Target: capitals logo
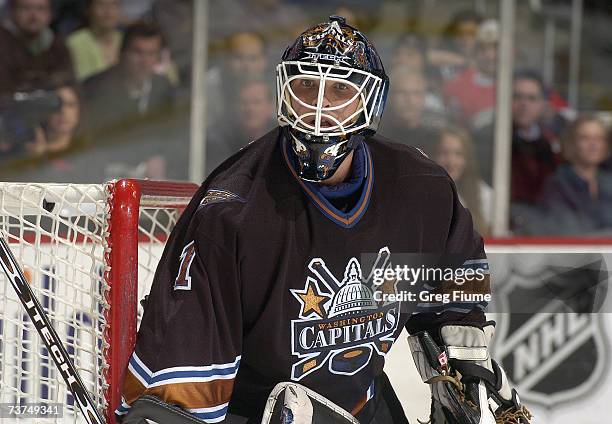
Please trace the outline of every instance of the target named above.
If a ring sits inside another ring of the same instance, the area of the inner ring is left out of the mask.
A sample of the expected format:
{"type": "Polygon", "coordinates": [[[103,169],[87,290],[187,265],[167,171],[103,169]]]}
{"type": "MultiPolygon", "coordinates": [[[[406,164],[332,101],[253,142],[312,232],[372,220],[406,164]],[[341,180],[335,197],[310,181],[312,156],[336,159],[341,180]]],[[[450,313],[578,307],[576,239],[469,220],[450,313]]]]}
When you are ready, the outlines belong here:
{"type": "MultiPolygon", "coordinates": [[[[400,317],[400,302],[389,302],[377,305],[373,297],[373,282],[374,270],[390,266],[390,251],[385,247],[380,250],[367,278],[363,277],[361,266],[358,260],[354,257],[349,260],[341,278],[334,276],[321,258],[315,258],[310,261],[308,268],[312,275],[307,277],[304,289],[290,289],[291,293],[301,305],[299,319],[291,321],[292,341],[292,354],[298,358],[292,368],[292,380],[297,381],[326,365],[332,374],[354,375],[366,366],[374,353],[383,356],[388,352],[394,340],[400,317]]],[[[390,291],[395,289],[396,281],[386,281],[379,289],[390,291]]]]}

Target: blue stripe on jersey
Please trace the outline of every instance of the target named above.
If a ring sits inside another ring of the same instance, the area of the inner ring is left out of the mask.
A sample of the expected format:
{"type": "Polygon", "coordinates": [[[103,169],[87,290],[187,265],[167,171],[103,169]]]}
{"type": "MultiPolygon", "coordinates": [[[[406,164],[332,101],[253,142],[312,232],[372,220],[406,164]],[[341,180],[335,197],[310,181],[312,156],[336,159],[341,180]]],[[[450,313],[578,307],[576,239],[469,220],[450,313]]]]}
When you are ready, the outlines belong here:
{"type": "Polygon", "coordinates": [[[137,377],[139,377],[146,382],[147,387],[154,384],[159,385],[160,382],[173,379],[182,379],[189,380],[201,378],[214,379],[210,377],[225,377],[236,373],[240,364],[241,356],[238,356],[233,363],[215,364],[199,367],[195,366],[177,367],[165,369],[152,373],[134,352],[130,359],[129,363],[137,377]]]}
{"type": "Polygon", "coordinates": [[[122,396],[121,401],[121,405],[115,410],[115,414],[118,415],[124,415],[128,413],[131,406],[126,403],[124,398],[122,396]]]}
{"type": "Polygon", "coordinates": [[[231,364],[227,367],[223,367],[206,370],[182,370],[161,372],[161,373],[154,376],[149,382],[150,385],[156,384],[166,380],[177,379],[194,379],[201,378],[220,377],[235,374],[239,367],[240,361],[238,360],[235,364],[231,364]]]}
{"type": "Polygon", "coordinates": [[[225,419],[225,416],[228,410],[228,406],[226,403],[225,406],[217,410],[202,412],[197,412],[197,409],[189,409],[189,413],[203,420],[208,423],[213,423],[220,422],[225,419]]]}
{"type": "Polygon", "coordinates": [[[149,384],[151,377],[151,372],[137,356],[135,352],[131,356],[129,364],[137,375],[135,377],[139,377],[146,382],[145,386],[149,384]]]}

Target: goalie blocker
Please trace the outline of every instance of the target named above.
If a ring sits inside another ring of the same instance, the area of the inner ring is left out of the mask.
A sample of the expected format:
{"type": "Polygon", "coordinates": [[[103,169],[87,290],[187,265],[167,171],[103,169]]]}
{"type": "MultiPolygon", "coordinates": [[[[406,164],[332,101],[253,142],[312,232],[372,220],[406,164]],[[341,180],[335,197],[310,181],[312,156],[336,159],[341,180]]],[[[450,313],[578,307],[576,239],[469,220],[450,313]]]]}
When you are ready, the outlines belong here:
{"type": "Polygon", "coordinates": [[[414,334],[407,339],[416,365],[423,381],[431,386],[432,399],[430,424],[529,424],[533,415],[521,404],[516,390],[510,387],[506,374],[499,364],[490,358],[488,346],[493,334],[495,322],[489,320],[482,328],[476,325],[455,324],[451,323],[441,326],[439,330],[439,340],[444,344],[440,347],[431,335],[425,331],[414,334]]]}

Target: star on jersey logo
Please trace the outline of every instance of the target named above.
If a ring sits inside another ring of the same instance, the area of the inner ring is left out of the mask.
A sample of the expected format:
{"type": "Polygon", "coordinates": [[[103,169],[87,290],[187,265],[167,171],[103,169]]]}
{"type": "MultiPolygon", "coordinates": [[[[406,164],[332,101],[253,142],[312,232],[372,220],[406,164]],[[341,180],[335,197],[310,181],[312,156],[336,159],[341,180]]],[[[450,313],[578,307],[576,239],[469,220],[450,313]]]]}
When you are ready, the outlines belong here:
{"type": "Polygon", "coordinates": [[[316,281],[308,276],[306,285],[303,290],[295,289],[289,289],[295,298],[299,301],[301,305],[300,318],[307,318],[314,312],[318,317],[323,318],[326,316],[324,305],[327,302],[331,299],[329,295],[327,295],[320,290],[316,281]]]}
{"type": "MultiPolygon", "coordinates": [[[[291,320],[291,352],[296,358],[291,370],[291,379],[297,381],[324,367],[332,374],[345,375],[354,375],[367,366],[373,355],[385,356],[394,340],[400,321],[400,305],[398,301],[379,304],[375,303],[373,291],[376,270],[385,269],[391,265],[389,247],[382,247],[379,251],[369,271],[363,274],[361,262],[355,257],[351,257],[344,267],[344,273],[334,274],[323,258],[317,257],[310,260],[308,269],[312,276],[307,275],[302,289],[289,289],[292,296],[300,303],[299,318],[291,320]]],[[[386,282],[383,290],[392,291],[395,283],[395,279],[386,282]]]]}

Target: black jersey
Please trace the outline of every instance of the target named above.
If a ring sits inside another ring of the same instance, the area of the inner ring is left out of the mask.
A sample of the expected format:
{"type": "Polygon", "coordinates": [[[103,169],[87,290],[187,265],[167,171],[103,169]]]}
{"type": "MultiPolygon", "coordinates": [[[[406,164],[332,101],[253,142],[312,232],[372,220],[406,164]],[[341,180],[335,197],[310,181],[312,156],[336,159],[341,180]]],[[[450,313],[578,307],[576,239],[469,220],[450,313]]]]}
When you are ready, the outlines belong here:
{"type": "MultiPolygon", "coordinates": [[[[262,413],[267,396],[277,382],[294,380],[312,389],[356,415],[376,392],[375,379],[383,373],[384,357],[405,325],[412,331],[432,325],[452,303],[432,305],[434,313],[423,314],[402,310],[396,301],[373,305],[372,290],[364,283],[371,281],[373,268],[362,263],[362,254],[372,253],[376,263],[385,262],[393,252],[456,253],[472,266],[486,268],[482,239],[473,231],[470,214],[460,205],[454,184],[446,172],[413,147],[397,144],[376,136],[365,141],[365,172],[363,186],[350,210],[341,211],[297,176],[289,161],[290,148],[278,129],[247,146],[212,173],[194,197],[172,233],[157,270],[124,384],[124,400],[117,413],[122,415],[143,391],[184,407],[207,422],[220,422],[228,411],[255,418],[262,413]]],[[[483,319],[483,303],[454,305],[456,313],[471,314],[483,319]]],[[[477,289],[488,293],[488,281],[477,289]]],[[[445,291],[441,285],[430,290],[445,291]]]]}

